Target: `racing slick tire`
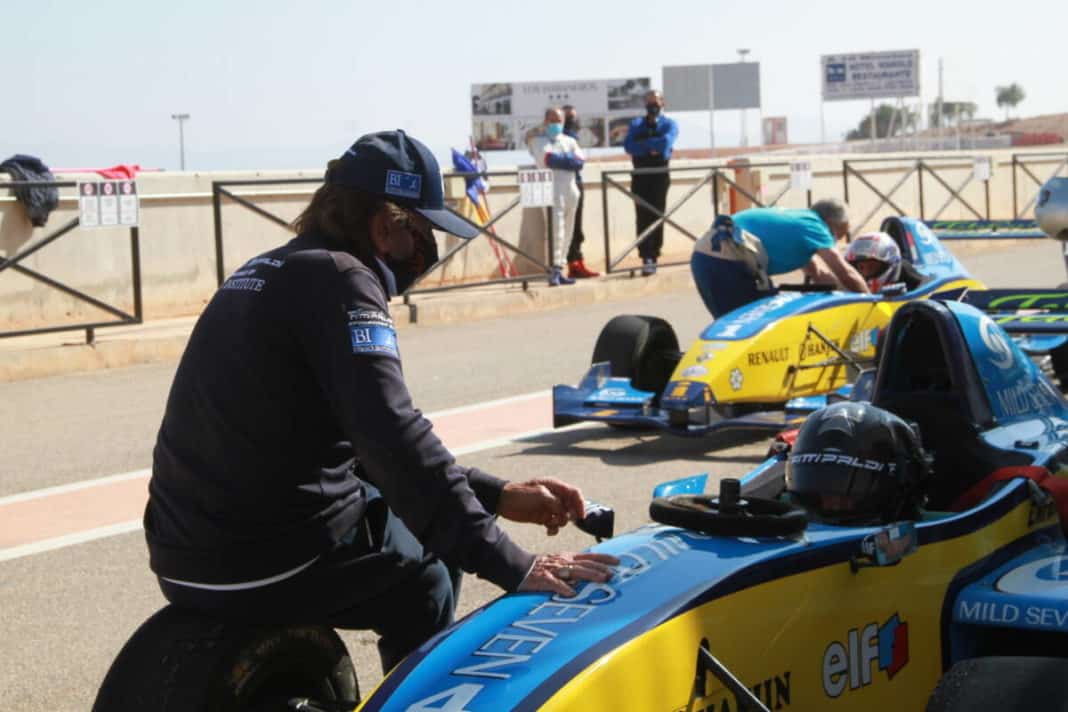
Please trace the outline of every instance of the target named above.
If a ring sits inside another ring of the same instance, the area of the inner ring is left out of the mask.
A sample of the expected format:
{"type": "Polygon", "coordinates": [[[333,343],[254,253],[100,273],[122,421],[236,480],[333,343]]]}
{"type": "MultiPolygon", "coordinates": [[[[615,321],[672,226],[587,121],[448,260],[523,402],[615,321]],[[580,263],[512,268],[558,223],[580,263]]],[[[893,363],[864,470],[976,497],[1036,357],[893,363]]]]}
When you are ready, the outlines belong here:
{"type": "Polygon", "coordinates": [[[998,656],[968,659],[957,663],[943,676],[928,701],[926,712],[960,712],[989,709],[1001,712],[1021,712],[1035,710],[1046,712],[1068,712],[1068,660],[1059,658],[998,656]]]}
{"type": "Polygon", "coordinates": [[[658,399],[680,358],[678,340],[671,326],[664,320],[656,317],[633,315],[622,315],[613,318],[605,326],[598,337],[593,354],[592,363],[610,362],[612,377],[628,377],[635,388],[655,393],[658,399]]]}
{"type": "Polygon", "coordinates": [[[345,702],[349,710],[359,698],[355,669],[344,645],[334,629],[318,625],[259,626],[223,622],[192,611],[168,605],[149,618],[124,645],[105,677],[92,708],[93,712],[114,712],[134,710],[151,710],[158,712],[286,710],[291,700],[304,697],[315,701],[319,709],[340,709],[338,703],[345,702]]]}

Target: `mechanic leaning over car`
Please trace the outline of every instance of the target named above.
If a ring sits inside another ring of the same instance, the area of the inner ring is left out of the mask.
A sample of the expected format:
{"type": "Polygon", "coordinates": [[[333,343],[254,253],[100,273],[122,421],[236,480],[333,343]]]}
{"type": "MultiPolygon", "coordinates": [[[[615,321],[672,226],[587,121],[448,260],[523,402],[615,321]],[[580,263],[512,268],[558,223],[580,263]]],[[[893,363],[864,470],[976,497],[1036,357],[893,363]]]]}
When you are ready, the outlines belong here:
{"type": "Polygon", "coordinates": [[[815,202],[810,209],[753,208],[728,216],[717,216],[711,229],[696,242],[691,260],[691,268],[700,296],[715,318],[757,299],[772,288],[771,276],[801,269],[807,277],[820,284],[837,284],[853,292],[870,293],[864,279],[835,249],[836,240],[848,236],[849,220],[845,206],[837,200],[829,199],[815,202]]]}
{"type": "Polygon", "coordinates": [[[870,290],[875,294],[888,285],[899,283],[905,286],[906,291],[912,291],[929,279],[917,270],[911,263],[902,260],[900,249],[894,239],[886,232],[871,232],[860,235],[851,242],[845,254],[846,261],[856,269],[866,281],[870,290]]]}
{"type": "Polygon", "coordinates": [[[432,226],[469,239],[477,232],[444,208],[441,173],[429,149],[400,130],[365,135],[327,168],[325,181],[294,225],[299,234],[286,244],[248,261],[221,286],[198,320],[176,373],[156,445],[144,523],[151,565],[166,598],[174,604],[228,619],[264,623],[319,623],[341,628],[376,630],[384,672],[452,620],[460,569],[478,574],[507,591],[546,591],[570,597],[575,580],[607,581],[617,560],[602,554],[530,554],[511,541],[493,516],[544,525],[550,534],[585,512],[580,490],[550,477],[516,484],[456,463],[411,399],[406,387],[388,301],[438,260],[432,226]]]}

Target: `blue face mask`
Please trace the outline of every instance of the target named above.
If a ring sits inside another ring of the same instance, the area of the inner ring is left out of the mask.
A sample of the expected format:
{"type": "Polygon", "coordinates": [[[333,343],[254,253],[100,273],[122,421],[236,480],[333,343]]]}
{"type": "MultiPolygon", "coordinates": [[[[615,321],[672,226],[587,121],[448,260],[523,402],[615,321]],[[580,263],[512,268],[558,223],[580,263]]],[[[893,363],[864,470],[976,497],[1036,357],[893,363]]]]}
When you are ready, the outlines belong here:
{"type": "Polygon", "coordinates": [[[546,125],[545,131],[547,136],[551,139],[554,139],[562,133],[563,129],[563,123],[551,123],[546,125]]]}

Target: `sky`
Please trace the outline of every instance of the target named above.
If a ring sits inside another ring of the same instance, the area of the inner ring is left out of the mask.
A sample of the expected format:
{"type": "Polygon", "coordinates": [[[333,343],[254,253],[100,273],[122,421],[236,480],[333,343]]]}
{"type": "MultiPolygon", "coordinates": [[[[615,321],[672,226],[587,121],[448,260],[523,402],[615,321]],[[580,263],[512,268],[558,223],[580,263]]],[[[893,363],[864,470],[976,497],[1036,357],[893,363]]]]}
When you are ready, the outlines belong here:
{"type": "MultiPolygon", "coordinates": [[[[37,155],[53,168],[102,167],[123,163],[177,171],[179,164],[178,124],[170,115],[184,112],[186,170],[319,169],[365,132],[401,127],[444,157],[452,146],[463,148],[471,131],[470,88],[473,83],[594,79],[647,76],[660,87],[662,66],[736,62],[738,47],[751,50],[747,60],[761,63],[762,115],[787,117],[792,142],[821,140],[820,55],[836,53],[920,49],[922,101],[931,102],[937,94],[939,57],[943,60],[945,101],[975,101],[981,117],[1003,117],[994,100],[996,86],[1018,81],[1027,94],[1017,113],[1025,116],[1068,111],[1068,79],[1063,58],[1063,33],[1068,24],[1068,3],[1045,0],[957,3],[911,0],[883,3],[781,0],[757,2],[694,0],[587,2],[422,2],[186,0],[180,3],[157,0],[8,0],[3,7],[6,67],[0,87],[0,161],[14,153],[37,155]]],[[[823,135],[837,141],[869,111],[868,101],[827,102],[823,110],[823,135]]],[[[678,112],[681,148],[709,146],[708,112],[678,112]]],[[[723,111],[715,116],[716,146],[738,145],[741,131],[740,112],[723,111]]],[[[759,135],[759,112],[747,111],[747,132],[752,145],[759,135]]],[[[515,153],[491,157],[491,166],[524,159],[515,153]]]]}

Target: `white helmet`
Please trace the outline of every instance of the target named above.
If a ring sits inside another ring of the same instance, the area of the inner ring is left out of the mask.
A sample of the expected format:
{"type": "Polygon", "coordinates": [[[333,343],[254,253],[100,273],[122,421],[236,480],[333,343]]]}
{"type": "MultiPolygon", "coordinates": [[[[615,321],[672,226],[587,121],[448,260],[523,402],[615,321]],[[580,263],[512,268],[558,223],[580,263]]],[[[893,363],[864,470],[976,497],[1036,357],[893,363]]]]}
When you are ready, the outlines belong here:
{"type": "Polygon", "coordinates": [[[1068,177],[1053,177],[1042,186],[1035,210],[1035,216],[1041,229],[1053,238],[1063,241],[1068,241],[1068,177]]]}
{"type": "Polygon", "coordinates": [[[899,247],[892,237],[884,232],[869,232],[861,235],[854,239],[850,244],[845,257],[849,263],[855,265],[859,261],[868,259],[875,260],[886,266],[876,274],[864,276],[873,292],[897,281],[901,270],[901,256],[899,247]]]}

